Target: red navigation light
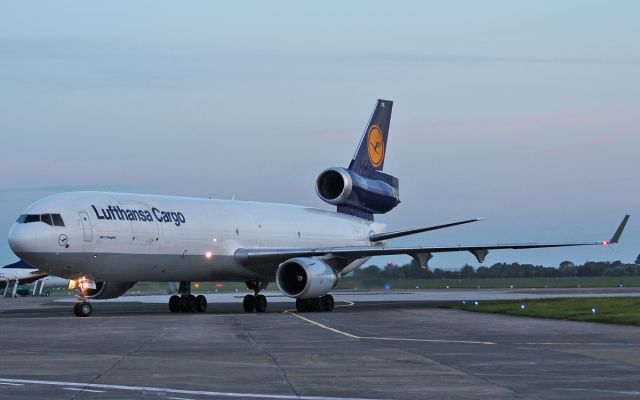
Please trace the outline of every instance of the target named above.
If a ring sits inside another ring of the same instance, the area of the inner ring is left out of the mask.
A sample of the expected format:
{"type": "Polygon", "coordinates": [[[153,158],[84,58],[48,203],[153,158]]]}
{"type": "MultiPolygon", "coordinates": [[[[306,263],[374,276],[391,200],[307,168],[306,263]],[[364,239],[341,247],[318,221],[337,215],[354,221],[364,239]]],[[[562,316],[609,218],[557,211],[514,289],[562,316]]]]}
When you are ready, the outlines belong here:
{"type": "Polygon", "coordinates": [[[609,243],[609,241],[605,241],[607,240],[603,241],[600,243],[603,245],[608,245],[609,243]]]}

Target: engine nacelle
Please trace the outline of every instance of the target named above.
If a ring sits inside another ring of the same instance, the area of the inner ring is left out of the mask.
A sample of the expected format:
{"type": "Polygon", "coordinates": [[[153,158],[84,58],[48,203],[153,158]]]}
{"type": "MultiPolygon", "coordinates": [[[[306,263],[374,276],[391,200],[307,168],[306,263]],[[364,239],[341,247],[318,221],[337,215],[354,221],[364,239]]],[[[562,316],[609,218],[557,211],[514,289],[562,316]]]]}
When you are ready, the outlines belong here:
{"type": "Polygon", "coordinates": [[[314,298],[319,297],[325,294],[337,284],[338,280],[336,272],[328,265],[322,261],[312,258],[293,258],[282,263],[279,267],[276,273],[276,282],[280,291],[287,296],[295,298],[314,298]]]}
{"type": "Polygon", "coordinates": [[[116,298],[122,295],[136,283],[134,282],[116,282],[106,281],[104,282],[95,282],[95,288],[88,287],[82,290],[85,296],[95,299],[107,299],[116,298]]]}
{"type": "Polygon", "coordinates": [[[376,171],[371,172],[372,177],[364,177],[351,170],[343,168],[329,168],[321,173],[316,180],[316,192],[323,201],[334,205],[352,207],[373,214],[387,213],[400,203],[397,179],[389,175],[376,171]]]}

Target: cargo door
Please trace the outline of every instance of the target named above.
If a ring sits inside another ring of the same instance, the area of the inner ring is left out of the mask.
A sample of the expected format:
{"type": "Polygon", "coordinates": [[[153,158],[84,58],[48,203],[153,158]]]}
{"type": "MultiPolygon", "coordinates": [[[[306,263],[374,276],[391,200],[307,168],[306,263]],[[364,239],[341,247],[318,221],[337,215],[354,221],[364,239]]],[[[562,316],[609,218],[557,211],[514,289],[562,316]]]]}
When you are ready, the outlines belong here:
{"type": "Polygon", "coordinates": [[[93,241],[93,233],[91,223],[89,219],[88,213],[84,211],[79,211],[79,214],[82,227],[83,228],[84,242],[89,242],[93,241]]]}

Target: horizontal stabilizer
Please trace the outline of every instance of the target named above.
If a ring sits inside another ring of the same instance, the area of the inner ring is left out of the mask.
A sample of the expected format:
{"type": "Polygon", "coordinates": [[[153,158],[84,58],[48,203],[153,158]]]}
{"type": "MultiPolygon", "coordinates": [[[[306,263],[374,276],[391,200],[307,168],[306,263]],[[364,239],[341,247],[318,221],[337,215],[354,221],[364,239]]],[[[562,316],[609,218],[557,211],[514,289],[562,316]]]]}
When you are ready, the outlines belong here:
{"type": "Polygon", "coordinates": [[[406,230],[397,231],[375,234],[371,234],[369,237],[370,241],[375,242],[382,241],[399,237],[407,236],[424,232],[436,230],[479,221],[483,219],[471,219],[462,221],[445,224],[426,227],[406,230]]]}

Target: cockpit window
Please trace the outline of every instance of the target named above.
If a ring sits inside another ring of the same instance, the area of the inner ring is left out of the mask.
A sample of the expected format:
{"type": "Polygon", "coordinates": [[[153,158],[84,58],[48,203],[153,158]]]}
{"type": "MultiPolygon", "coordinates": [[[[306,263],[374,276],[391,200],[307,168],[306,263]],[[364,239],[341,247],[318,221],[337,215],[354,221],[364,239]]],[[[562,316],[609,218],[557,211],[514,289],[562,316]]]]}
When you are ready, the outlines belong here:
{"type": "Polygon", "coordinates": [[[40,221],[40,215],[27,214],[25,219],[25,223],[38,222],[40,221]]]}
{"type": "Polygon", "coordinates": [[[62,218],[60,214],[52,214],[52,216],[53,222],[55,226],[65,226],[65,225],[62,218]]]}
{"type": "Polygon", "coordinates": [[[45,214],[41,215],[41,221],[51,226],[53,225],[51,214],[45,214]]]}
{"type": "Polygon", "coordinates": [[[43,222],[51,226],[65,226],[62,218],[60,214],[24,214],[19,216],[16,222],[20,223],[43,222]]]}

